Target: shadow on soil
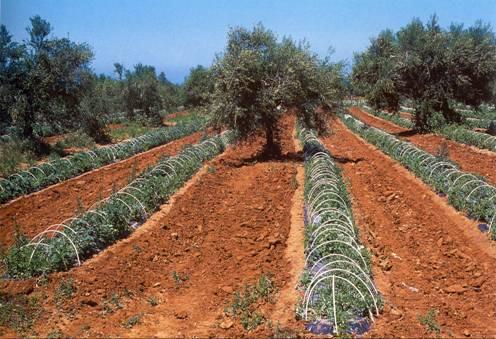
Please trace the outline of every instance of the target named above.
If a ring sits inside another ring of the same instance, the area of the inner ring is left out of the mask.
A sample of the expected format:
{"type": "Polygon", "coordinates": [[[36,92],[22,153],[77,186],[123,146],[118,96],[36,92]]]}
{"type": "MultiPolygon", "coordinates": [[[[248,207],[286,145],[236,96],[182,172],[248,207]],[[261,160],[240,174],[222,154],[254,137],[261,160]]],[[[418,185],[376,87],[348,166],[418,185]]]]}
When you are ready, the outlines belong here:
{"type": "Polygon", "coordinates": [[[272,162],[295,162],[302,163],[304,159],[302,151],[298,152],[291,152],[282,154],[277,152],[268,152],[262,151],[252,156],[234,161],[229,160],[224,163],[228,166],[239,168],[240,167],[249,166],[253,165],[257,163],[272,162]]]}
{"type": "Polygon", "coordinates": [[[399,137],[409,137],[417,135],[422,134],[422,133],[416,130],[408,130],[406,131],[395,133],[392,134],[399,137]]]}

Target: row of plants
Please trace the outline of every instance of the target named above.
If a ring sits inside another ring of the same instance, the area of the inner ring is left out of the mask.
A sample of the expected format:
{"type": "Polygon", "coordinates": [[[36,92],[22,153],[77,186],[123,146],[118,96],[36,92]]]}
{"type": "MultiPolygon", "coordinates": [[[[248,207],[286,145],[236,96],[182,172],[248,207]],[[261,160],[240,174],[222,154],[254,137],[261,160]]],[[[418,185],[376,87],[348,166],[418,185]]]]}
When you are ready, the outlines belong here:
{"type": "Polygon", "coordinates": [[[470,217],[480,220],[486,223],[481,226],[481,230],[488,230],[492,238],[496,240],[496,191],[496,187],[487,183],[484,177],[459,170],[459,166],[445,157],[432,155],[408,142],[403,141],[379,129],[369,126],[349,115],[345,114],[341,116],[344,123],[354,132],[399,162],[442,195],[447,196],[448,200],[456,209],[465,213],[470,217]]]}
{"type": "Polygon", "coordinates": [[[13,174],[6,178],[0,180],[0,204],[19,196],[37,191],[52,184],[69,179],[86,172],[103,166],[108,164],[128,158],[134,155],[185,136],[202,129],[205,126],[206,118],[198,115],[197,119],[172,127],[155,130],[138,137],[126,140],[117,144],[97,148],[50,161],[41,163],[13,174]]]}
{"type": "Polygon", "coordinates": [[[211,137],[196,145],[187,147],[177,155],[160,160],[154,167],[147,170],[125,187],[92,206],[86,212],[58,224],[52,225],[29,241],[24,237],[19,237],[14,246],[9,249],[5,259],[8,278],[25,278],[57,271],[63,271],[80,264],[86,259],[122,238],[127,236],[138,227],[162,204],[195,173],[200,169],[204,161],[208,160],[221,153],[234,139],[234,133],[229,131],[216,136],[211,137]]]}
{"type": "Polygon", "coordinates": [[[492,136],[487,134],[470,130],[462,126],[458,125],[449,125],[440,129],[439,133],[454,141],[469,145],[474,146],[478,148],[485,149],[496,152],[496,136],[492,136]]]}
{"type": "Polygon", "coordinates": [[[361,334],[368,330],[374,314],[378,314],[381,307],[381,299],[371,277],[370,254],[360,242],[357,228],[354,222],[350,199],[340,171],[329,152],[317,138],[315,131],[299,126],[299,137],[304,149],[305,171],[304,201],[305,205],[305,267],[301,280],[301,286],[305,293],[297,309],[298,316],[307,321],[307,329],[316,334],[339,334],[348,333],[361,334]]]}
{"type": "Polygon", "coordinates": [[[378,117],[392,122],[399,126],[411,129],[412,128],[414,128],[414,124],[411,120],[403,118],[398,114],[393,114],[382,111],[372,109],[371,107],[365,105],[361,108],[368,113],[378,117]]]}
{"type": "MultiPolygon", "coordinates": [[[[496,151],[496,137],[484,133],[478,132],[468,129],[464,126],[455,124],[451,124],[438,128],[435,132],[444,136],[454,141],[464,144],[474,146],[478,148],[485,149],[492,151],[496,151]]],[[[396,114],[391,114],[381,111],[374,110],[367,106],[362,106],[365,111],[373,115],[392,122],[400,126],[407,128],[413,128],[414,126],[413,122],[407,119],[403,118],[396,114]]]]}
{"type": "Polygon", "coordinates": [[[466,119],[465,117],[463,124],[469,128],[475,128],[488,129],[491,123],[491,120],[475,118],[467,117],[466,119]]]}

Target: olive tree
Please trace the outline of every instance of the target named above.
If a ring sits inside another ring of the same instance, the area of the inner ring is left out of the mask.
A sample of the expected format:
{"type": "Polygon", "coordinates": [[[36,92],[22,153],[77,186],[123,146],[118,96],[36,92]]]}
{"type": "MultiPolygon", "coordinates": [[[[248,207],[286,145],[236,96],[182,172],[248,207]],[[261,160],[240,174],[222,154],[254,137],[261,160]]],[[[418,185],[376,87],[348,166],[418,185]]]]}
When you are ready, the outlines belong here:
{"type": "Polygon", "coordinates": [[[281,116],[291,108],[295,108],[298,115],[309,123],[325,129],[325,123],[320,122],[326,119],[318,118],[326,112],[314,109],[325,104],[330,107],[339,105],[344,92],[341,67],[318,59],[316,55],[310,52],[308,44],[304,43],[297,44],[289,38],[283,38],[280,42],[274,33],[260,24],[251,29],[239,28],[231,29],[228,34],[227,46],[223,54],[217,57],[212,69],[215,82],[211,107],[213,124],[218,127],[225,127],[236,130],[242,138],[246,138],[263,129],[266,139],[266,152],[275,152],[279,151],[276,125],[281,116]]]}
{"type": "Polygon", "coordinates": [[[210,69],[200,65],[190,69],[190,73],[186,79],[184,84],[185,98],[185,104],[188,106],[201,106],[209,103],[211,94],[214,88],[214,80],[211,69],[210,69]]]}
{"type": "Polygon", "coordinates": [[[379,34],[377,38],[371,40],[371,44],[367,51],[363,53],[354,55],[354,67],[352,73],[352,85],[360,92],[365,93],[365,97],[371,106],[377,109],[387,109],[393,111],[397,111],[399,107],[400,96],[398,89],[398,83],[399,75],[397,71],[397,48],[394,33],[390,30],[385,30],[379,34]]]}
{"type": "Polygon", "coordinates": [[[492,99],[492,84],[496,76],[496,39],[491,27],[479,21],[469,28],[453,24],[447,29],[441,28],[435,15],[424,24],[416,18],[393,35],[388,32],[386,41],[384,33],[372,41],[366,52],[356,56],[353,72],[355,82],[364,84],[368,91],[367,98],[371,104],[378,108],[383,108],[381,101],[385,92],[396,100],[400,98],[409,99],[414,103],[416,128],[420,130],[430,130],[445,122],[458,122],[462,119],[455,109],[456,102],[476,107],[492,99]],[[378,45],[381,53],[376,53],[378,45]]]}

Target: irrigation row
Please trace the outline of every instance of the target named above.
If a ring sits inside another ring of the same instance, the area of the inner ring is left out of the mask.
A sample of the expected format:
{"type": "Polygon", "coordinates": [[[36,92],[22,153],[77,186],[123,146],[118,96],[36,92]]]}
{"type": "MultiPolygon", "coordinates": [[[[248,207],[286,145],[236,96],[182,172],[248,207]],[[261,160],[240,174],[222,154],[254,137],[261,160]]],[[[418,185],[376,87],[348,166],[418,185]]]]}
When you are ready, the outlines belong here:
{"type": "Polygon", "coordinates": [[[197,131],[203,128],[205,124],[205,118],[199,118],[192,122],[184,124],[179,124],[173,127],[156,130],[135,138],[129,139],[114,145],[110,145],[79,153],[39,164],[28,169],[13,174],[6,178],[0,180],[0,203],[6,202],[19,196],[37,191],[52,184],[66,180],[81,174],[108,164],[125,159],[142,152],[188,135],[197,131]]]}
{"type": "Polygon", "coordinates": [[[298,316],[309,322],[306,328],[315,333],[333,334],[348,333],[360,334],[368,330],[370,323],[379,312],[381,305],[381,299],[371,277],[370,256],[366,248],[360,244],[357,228],[354,223],[350,200],[339,169],[327,149],[321,143],[312,129],[300,128],[299,137],[304,149],[305,163],[305,188],[304,192],[305,212],[305,250],[306,264],[301,283],[304,290],[304,296],[297,310],[298,316]]]}
{"type": "Polygon", "coordinates": [[[470,217],[486,222],[478,226],[484,231],[488,231],[492,238],[496,240],[496,187],[491,185],[481,176],[461,171],[455,163],[445,158],[434,156],[408,142],[403,141],[379,129],[367,125],[346,113],[341,117],[343,121],[351,130],[395,159],[438,192],[447,196],[449,202],[458,210],[467,213],[470,217]]]}
{"type": "MultiPolygon", "coordinates": [[[[454,141],[464,144],[474,146],[478,148],[485,149],[496,152],[496,136],[492,136],[487,134],[474,131],[460,125],[452,124],[440,129],[436,132],[454,141]]],[[[415,125],[409,120],[401,117],[397,115],[375,110],[368,106],[361,106],[368,113],[378,117],[392,122],[400,126],[411,129],[415,125]]]]}
{"type": "Polygon", "coordinates": [[[195,145],[187,148],[177,155],[161,160],[152,168],[147,170],[125,187],[108,197],[94,204],[89,210],[78,216],[48,227],[29,241],[20,241],[9,250],[6,259],[8,276],[12,278],[24,278],[56,271],[62,271],[81,264],[83,260],[100,251],[118,240],[127,236],[138,227],[162,204],[195,173],[199,170],[204,162],[223,152],[227,145],[234,140],[234,132],[225,132],[195,145]]]}

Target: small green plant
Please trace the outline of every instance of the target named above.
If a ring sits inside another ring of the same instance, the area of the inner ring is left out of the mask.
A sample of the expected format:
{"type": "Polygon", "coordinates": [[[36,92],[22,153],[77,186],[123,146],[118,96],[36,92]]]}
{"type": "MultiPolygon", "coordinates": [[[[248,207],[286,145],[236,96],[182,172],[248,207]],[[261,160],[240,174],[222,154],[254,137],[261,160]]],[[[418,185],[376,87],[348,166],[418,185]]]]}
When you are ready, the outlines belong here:
{"type": "Polygon", "coordinates": [[[124,327],[128,328],[128,329],[133,327],[141,322],[141,319],[143,315],[144,314],[141,313],[134,315],[127,319],[124,323],[124,327]]]}
{"type": "Polygon", "coordinates": [[[436,318],[438,311],[434,309],[430,309],[425,315],[419,315],[418,318],[421,324],[425,326],[429,332],[434,332],[439,335],[441,329],[439,324],[437,323],[436,318]]]}
{"type": "Polygon", "coordinates": [[[71,297],[74,293],[76,291],[76,287],[74,285],[74,280],[71,278],[67,278],[69,279],[63,280],[61,281],[58,287],[55,292],[55,298],[57,302],[58,303],[65,299],[67,299],[71,297]]]}
{"type": "Polygon", "coordinates": [[[271,296],[275,290],[275,288],[269,276],[265,275],[262,275],[255,285],[245,285],[243,292],[237,291],[235,292],[230,306],[226,309],[226,313],[233,315],[231,316],[239,317],[240,321],[244,328],[244,329],[249,331],[254,329],[263,323],[265,320],[264,316],[256,311],[258,304],[265,301],[272,303],[271,296]]]}
{"type": "Polygon", "coordinates": [[[208,166],[208,172],[211,173],[215,173],[216,172],[216,168],[212,166],[208,166]]]}
{"type": "Polygon", "coordinates": [[[106,314],[112,313],[119,309],[120,309],[124,308],[121,302],[121,298],[119,294],[117,293],[113,293],[110,298],[104,301],[103,304],[103,313],[106,314]]]}
{"type": "Polygon", "coordinates": [[[153,296],[152,296],[148,298],[148,303],[152,306],[157,306],[158,304],[158,300],[153,296]]]}
{"type": "Polygon", "coordinates": [[[172,277],[176,285],[176,289],[177,288],[182,285],[188,280],[189,280],[189,276],[186,274],[180,275],[182,274],[175,271],[172,272],[172,277]]]}
{"type": "Polygon", "coordinates": [[[37,297],[29,297],[25,295],[18,295],[14,296],[0,295],[0,327],[4,326],[13,329],[20,334],[25,334],[32,326],[42,311],[39,301],[37,297]]]}
{"type": "Polygon", "coordinates": [[[265,321],[265,317],[261,314],[256,312],[247,312],[242,314],[241,319],[240,321],[244,329],[248,331],[255,329],[265,321]]]}

